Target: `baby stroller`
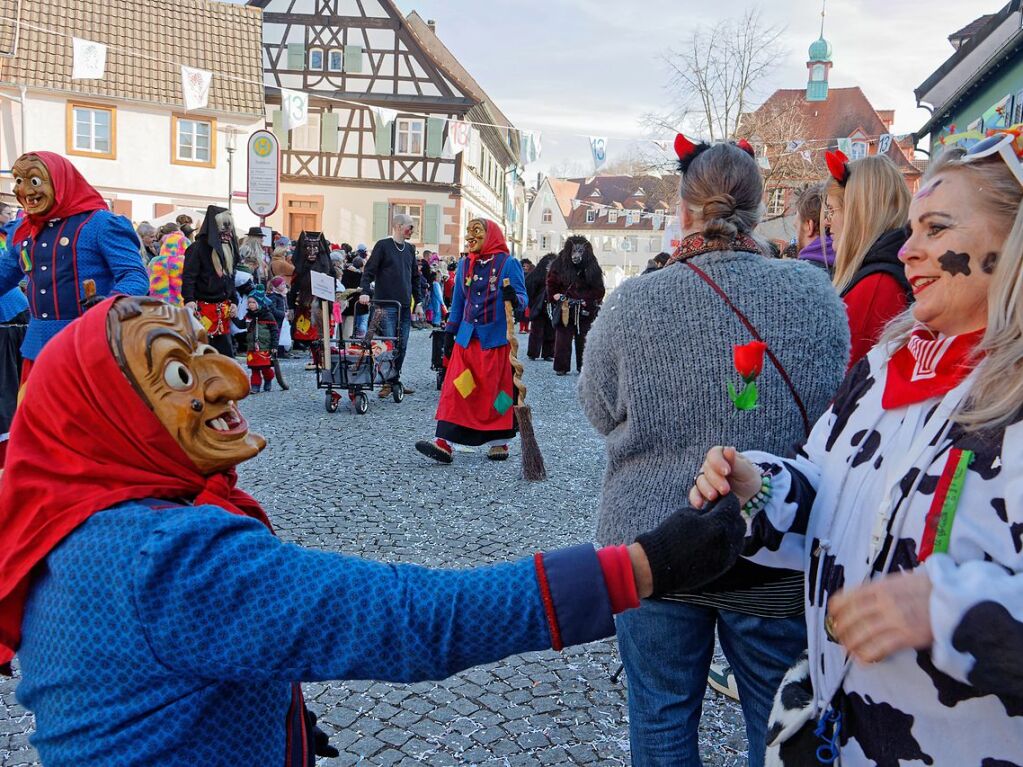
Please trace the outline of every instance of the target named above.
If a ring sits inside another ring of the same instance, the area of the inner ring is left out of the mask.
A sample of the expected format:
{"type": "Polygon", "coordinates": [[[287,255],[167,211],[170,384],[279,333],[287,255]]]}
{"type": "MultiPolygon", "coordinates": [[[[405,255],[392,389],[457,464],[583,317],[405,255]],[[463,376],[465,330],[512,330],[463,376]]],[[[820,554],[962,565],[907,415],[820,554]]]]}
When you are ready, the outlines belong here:
{"type": "MultiPolygon", "coordinates": [[[[337,412],[342,395],[336,390],[347,390],[348,396],[356,413],[363,416],[368,410],[368,392],[392,378],[400,344],[400,337],[380,337],[377,333],[384,314],[383,305],[389,303],[400,310],[399,302],[373,301],[371,305],[371,322],[366,336],[361,338],[343,338],[343,324],[338,323],[338,337],[331,351],[331,370],[317,369],[317,388],[326,389],[325,406],[328,413],[337,412]]],[[[391,395],[396,404],[404,400],[404,389],[400,382],[393,382],[391,395]]]]}
{"type": "Polygon", "coordinates": [[[436,386],[437,390],[441,390],[445,376],[447,361],[444,355],[445,333],[443,330],[434,330],[431,334],[432,347],[431,362],[431,370],[436,372],[436,386]]]}

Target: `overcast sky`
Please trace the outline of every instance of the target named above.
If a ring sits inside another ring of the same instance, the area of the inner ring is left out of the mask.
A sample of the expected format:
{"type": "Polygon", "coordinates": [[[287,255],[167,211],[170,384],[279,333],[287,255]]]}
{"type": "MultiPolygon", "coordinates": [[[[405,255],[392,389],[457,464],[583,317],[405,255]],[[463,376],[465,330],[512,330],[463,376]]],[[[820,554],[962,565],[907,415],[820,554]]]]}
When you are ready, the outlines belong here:
{"type": "MultiPolygon", "coordinates": [[[[693,28],[740,15],[753,4],[739,0],[646,0],[630,2],[612,0],[396,0],[402,12],[418,11],[423,18],[436,20],[438,34],[516,127],[543,130],[543,158],[531,171],[567,160],[590,161],[586,134],[641,138],[647,135],[639,120],[643,114],[661,109],[668,96],[663,86],[668,76],[659,56],[684,39],[693,28]]],[[[925,3],[906,0],[828,0],[824,35],[833,45],[834,66],[829,82],[837,87],[859,85],[877,109],[896,109],[895,133],[910,133],[926,123],[927,111],[916,108],[913,92],[953,51],[946,37],[981,14],[995,12],[1005,4],[997,0],[931,0],[925,3]]],[[[820,34],[820,0],[761,3],[765,23],[783,25],[787,54],[758,95],[761,101],[775,89],[805,87],[807,48],[820,34]]],[[[628,150],[628,142],[609,140],[608,159],[628,150]]]]}

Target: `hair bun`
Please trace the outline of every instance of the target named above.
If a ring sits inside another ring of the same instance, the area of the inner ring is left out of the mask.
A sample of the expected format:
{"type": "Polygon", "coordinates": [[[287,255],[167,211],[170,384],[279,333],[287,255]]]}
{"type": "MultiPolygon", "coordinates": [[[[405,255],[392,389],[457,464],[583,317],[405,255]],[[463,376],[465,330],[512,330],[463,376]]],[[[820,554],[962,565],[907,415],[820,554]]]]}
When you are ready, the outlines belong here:
{"type": "Polygon", "coordinates": [[[735,199],[732,195],[726,193],[722,193],[708,198],[705,202],[703,207],[702,214],[704,221],[710,221],[716,219],[723,219],[727,220],[735,216],[737,208],[737,203],[735,199]]]}

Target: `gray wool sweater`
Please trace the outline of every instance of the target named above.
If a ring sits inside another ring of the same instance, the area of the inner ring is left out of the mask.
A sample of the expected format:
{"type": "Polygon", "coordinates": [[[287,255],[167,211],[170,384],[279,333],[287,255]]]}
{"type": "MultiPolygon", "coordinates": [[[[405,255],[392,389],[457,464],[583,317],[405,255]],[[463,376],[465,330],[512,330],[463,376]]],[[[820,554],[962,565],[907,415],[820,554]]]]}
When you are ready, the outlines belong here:
{"type": "MultiPolygon", "coordinates": [[[[725,388],[730,380],[741,389],[741,380],[733,365],[733,347],[755,340],[721,298],[682,262],[650,274],[628,280],[610,295],[587,338],[579,394],[586,417],[606,439],[607,462],[599,508],[597,539],[602,545],[628,543],[686,504],[689,491],[707,450],[716,443],[785,454],[804,439],[803,421],[783,379],[767,357],[759,380],[759,407],[748,412],[735,409],[725,388]]],[[[806,262],[771,259],[752,253],[725,251],[696,256],[690,261],[708,274],[750,320],[786,369],[807,409],[811,424],[825,411],[845,373],[849,351],[849,332],[844,306],[822,270],[806,262]]]]}

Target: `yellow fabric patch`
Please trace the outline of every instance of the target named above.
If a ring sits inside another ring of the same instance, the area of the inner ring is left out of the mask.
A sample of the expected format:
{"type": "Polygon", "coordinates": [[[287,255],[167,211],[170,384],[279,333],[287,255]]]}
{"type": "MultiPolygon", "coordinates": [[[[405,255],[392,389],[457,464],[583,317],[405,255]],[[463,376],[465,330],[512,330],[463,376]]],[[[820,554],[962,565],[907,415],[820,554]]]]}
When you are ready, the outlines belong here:
{"type": "Polygon", "coordinates": [[[199,320],[203,327],[206,332],[210,332],[209,331],[213,324],[211,320],[204,315],[199,316],[199,320]]]}
{"type": "Polygon", "coordinates": [[[296,321],[295,325],[295,329],[299,332],[304,334],[308,332],[311,326],[311,322],[309,318],[305,316],[300,316],[296,321]]]}
{"type": "Polygon", "coordinates": [[[474,379],[469,369],[465,369],[453,382],[455,387],[463,398],[468,398],[477,387],[474,379]]]}

